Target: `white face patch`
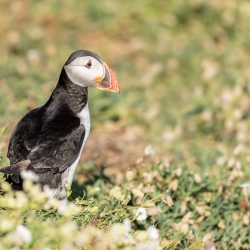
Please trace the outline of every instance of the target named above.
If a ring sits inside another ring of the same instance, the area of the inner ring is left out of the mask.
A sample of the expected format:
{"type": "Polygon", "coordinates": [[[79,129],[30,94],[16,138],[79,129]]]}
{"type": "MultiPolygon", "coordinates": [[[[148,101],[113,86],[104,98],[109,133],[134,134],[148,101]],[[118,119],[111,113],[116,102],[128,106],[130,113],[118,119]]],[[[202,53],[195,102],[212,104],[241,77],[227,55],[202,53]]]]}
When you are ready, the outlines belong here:
{"type": "Polygon", "coordinates": [[[77,58],[69,64],[64,66],[66,72],[69,79],[76,84],[85,87],[93,86],[97,86],[98,84],[94,79],[98,77],[100,78],[104,78],[105,71],[104,66],[98,60],[93,57],[89,56],[85,56],[83,57],[79,57],[77,58]]]}

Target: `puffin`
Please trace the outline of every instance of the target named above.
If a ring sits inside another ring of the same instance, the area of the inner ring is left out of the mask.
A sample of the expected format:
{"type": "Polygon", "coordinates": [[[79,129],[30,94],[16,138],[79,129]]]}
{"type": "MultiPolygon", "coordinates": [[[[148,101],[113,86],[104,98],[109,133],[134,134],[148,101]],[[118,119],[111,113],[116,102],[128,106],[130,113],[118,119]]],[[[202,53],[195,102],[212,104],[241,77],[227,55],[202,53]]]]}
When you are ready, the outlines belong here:
{"type": "Polygon", "coordinates": [[[58,82],[49,99],[44,105],[30,111],[19,121],[12,133],[9,143],[7,156],[10,161],[10,166],[0,168],[0,172],[7,174],[6,182],[9,182],[13,190],[22,190],[23,179],[22,176],[22,171],[32,171],[36,177],[35,183],[40,184],[42,189],[49,188],[55,198],[62,200],[67,197],[67,187],[71,186],[76,168],[80,159],[81,154],[88,137],[90,130],[90,115],[88,105],[88,87],[95,87],[102,90],[119,93],[120,87],[114,73],[102,59],[96,53],[86,50],[78,50],[71,54],[63,66],[59,78],[58,82]]]}

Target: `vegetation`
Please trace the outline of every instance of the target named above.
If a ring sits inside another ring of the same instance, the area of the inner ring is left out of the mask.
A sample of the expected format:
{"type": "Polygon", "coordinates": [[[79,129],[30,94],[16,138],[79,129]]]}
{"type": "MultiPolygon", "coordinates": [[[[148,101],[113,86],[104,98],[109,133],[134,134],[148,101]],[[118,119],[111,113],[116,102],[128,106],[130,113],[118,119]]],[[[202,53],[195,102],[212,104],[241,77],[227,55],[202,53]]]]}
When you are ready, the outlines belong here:
{"type": "Polygon", "coordinates": [[[16,0],[11,2],[1,1],[0,34],[1,59],[0,66],[0,166],[8,165],[7,152],[8,140],[15,125],[26,112],[44,103],[55,86],[62,66],[71,52],[82,48],[92,50],[99,54],[116,73],[122,92],[118,95],[90,88],[89,99],[92,122],[92,131],[76,175],[75,181],[69,193],[69,203],[62,203],[39,191],[29,180],[25,180],[25,191],[13,193],[4,181],[4,176],[0,174],[0,249],[187,249],[250,249],[250,217],[250,174],[249,170],[250,158],[250,70],[250,36],[250,5],[248,0],[210,1],[195,0],[179,1],[101,1],[16,0]]]}

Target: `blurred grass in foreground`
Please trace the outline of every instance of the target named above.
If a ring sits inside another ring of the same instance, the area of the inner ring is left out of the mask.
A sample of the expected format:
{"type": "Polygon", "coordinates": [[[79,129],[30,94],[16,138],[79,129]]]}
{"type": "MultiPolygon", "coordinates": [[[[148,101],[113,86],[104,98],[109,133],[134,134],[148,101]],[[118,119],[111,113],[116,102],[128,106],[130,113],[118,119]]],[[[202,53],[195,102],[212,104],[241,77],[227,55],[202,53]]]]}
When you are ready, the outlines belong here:
{"type": "MultiPolygon", "coordinates": [[[[171,233],[163,220],[170,214],[169,228],[175,223],[179,223],[184,213],[180,213],[180,202],[193,203],[186,208],[185,212],[193,211],[195,206],[201,206],[212,213],[208,216],[195,212],[194,223],[188,222],[198,240],[212,231],[218,249],[249,249],[249,240],[244,240],[245,235],[249,235],[249,205],[237,207],[241,197],[238,185],[249,181],[250,101],[250,36],[250,5],[248,0],[210,1],[193,0],[184,2],[172,1],[128,1],[121,3],[109,0],[105,1],[68,1],[63,2],[54,0],[34,1],[21,0],[10,2],[4,1],[0,2],[0,46],[1,50],[0,71],[0,128],[7,125],[7,129],[1,138],[0,147],[5,155],[10,134],[19,119],[29,110],[43,104],[48,98],[57,81],[62,66],[71,52],[82,48],[92,50],[99,54],[114,70],[121,85],[122,93],[117,95],[91,89],[89,97],[93,128],[92,134],[103,124],[111,121],[124,130],[140,131],[141,137],[154,145],[161,154],[155,161],[162,161],[171,168],[183,162],[181,168],[185,171],[193,170],[200,175],[203,181],[198,186],[187,191],[191,181],[188,175],[182,180],[184,186],[170,195],[175,198],[173,212],[165,211],[158,216],[161,223],[155,225],[161,230],[161,236],[171,240],[171,233]],[[212,192],[213,199],[206,201],[205,192],[212,192]],[[210,185],[214,186],[219,190],[210,190],[210,185]]],[[[170,182],[164,182],[157,189],[162,192],[169,188],[170,182]]],[[[181,243],[182,247],[195,244],[183,237],[181,243]]],[[[129,145],[124,143],[123,155],[127,153],[129,145]]],[[[111,221],[122,221],[123,217],[118,219],[116,214],[111,221]]],[[[3,155],[1,166],[8,161],[3,155]]],[[[143,185],[148,184],[144,179],[138,179],[143,185]]],[[[160,173],[164,181],[169,175],[160,173]]],[[[139,168],[151,168],[148,163],[139,168]]],[[[78,175],[85,171],[79,168],[78,175]]],[[[136,229],[146,229],[140,226],[136,229]]],[[[118,142],[120,137],[116,135],[118,142]]]]}
{"type": "MultiPolygon", "coordinates": [[[[142,169],[144,162],[140,161],[134,169],[127,171],[126,178],[118,175],[116,179],[112,181],[101,175],[94,176],[89,173],[89,180],[83,185],[75,185],[76,191],[84,189],[84,193],[75,198],[70,198],[71,203],[56,200],[50,197],[49,192],[44,193],[40,192],[38,186],[33,186],[29,180],[25,181],[24,188],[26,195],[22,192],[13,193],[7,183],[2,182],[0,192],[0,249],[9,249],[13,247],[20,249],[101,249],[128,249],[132,250],[173,249],[213,249],[216,243],[218,249],[249,249],[249,204],[250,190],[249,186],[241,188],[238,184],[244,173],[235,169],[230,161],[219,162],[217,167],[225,167],[229,170],[221,176],[207,176],[203,177],[186,167],[186,163],[176,166],[167,166],[163,164],[153,164],[146,172],[142,169]]],[[[74,197],[77,192],[73,191],[74,197]]]]}

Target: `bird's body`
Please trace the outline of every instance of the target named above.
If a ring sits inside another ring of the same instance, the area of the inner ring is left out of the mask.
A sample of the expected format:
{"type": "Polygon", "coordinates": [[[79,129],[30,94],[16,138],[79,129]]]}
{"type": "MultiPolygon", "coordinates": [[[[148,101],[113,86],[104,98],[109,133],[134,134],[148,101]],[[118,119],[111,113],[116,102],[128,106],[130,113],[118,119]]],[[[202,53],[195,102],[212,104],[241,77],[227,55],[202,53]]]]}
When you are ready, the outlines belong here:
{"type": "Polygon", "coordinates": [[[77,115],[77,116],[80,120],[81,126],[82,124],[85,128],[85,135],[83,140],[78,154],[76,159],[71,165],[64,173],[63,175],[63,179],[65,179],[65,181],[71,185],[73,180],[74,174],[77,166],[80,159],[81,153],[87,140],[90,130],[91,123],[90,122],[90,116],[89,112],[88,103],[87,104],[77,115]]]}
{"type": "Polygon", "coordinates": [[[8,157],[10,160],[10,166],[4,168],[0,168],[0,171],[9,175],[7,180],[11,183],[13,189],[22,190],[22,179],[20,175],[22,170],[31,170],[37,177],[37,182],[43,187],[47,186],[52,189],[56,198],[63,200],[66,196],[65,184],[72,184],[74,174],[82,152],[90,131],[90,117],[88,105],[88,87],[93,86],[115,92],[119,92],[119,85],[115,78],[112,79],[112,72],[102,61],[97,55],[88,51],[82,50],[73,53],[65,64],[60,75],[58,83],[51,96],[44,105],[29,112],[18,123],[11,136],[8,151],[8,157]],[[89,69],[84,76],[84,70],[80,67],[85,67],[89,69]],[[92,74],[90,79],[83,77],[88,74],[92,74]],[[114,83],[116,86],[111,87],[114,83]],[[106,77],[107,71],[109,75],[106,77]],[[93,68],[92,72],[89,71],[93,68]]]}

